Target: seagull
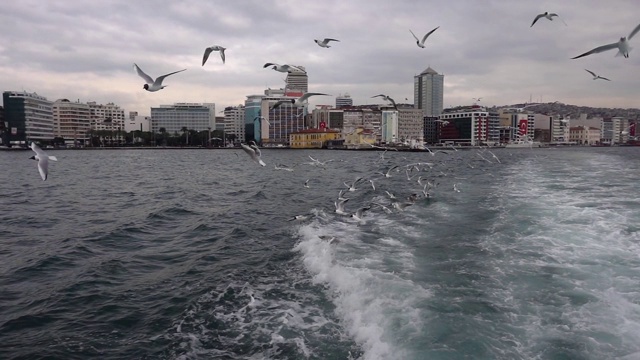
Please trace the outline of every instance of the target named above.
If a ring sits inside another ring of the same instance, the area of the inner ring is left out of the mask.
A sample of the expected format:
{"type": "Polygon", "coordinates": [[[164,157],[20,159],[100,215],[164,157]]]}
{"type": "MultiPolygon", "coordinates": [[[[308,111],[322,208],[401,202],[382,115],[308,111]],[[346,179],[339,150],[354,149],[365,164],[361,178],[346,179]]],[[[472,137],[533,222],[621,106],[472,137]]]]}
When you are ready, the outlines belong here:
{"type": "Polygon", "coordinates": [[[323,38],[325,39],[321,41],[317,40],[314,40],[319,46],[324,48],[328,48],[331,47],[327,44],[331,41],[334,41],[339,42],[339,40],[330,38],[323,38]]]}
{"type": "Polygon", "coordinates": [[[295,169],[284,164],[276,164],[274,167],[275,170],[283,170],[291,172],[295,169]]]}
{"type": "Polygon", "coordinates": [[[264,121],[270,126],[271,125],[269,121],[263,116],[257,116],[253,119],[254,123],[256,119],[259,119],[261,122],[264,121]]]}
{"type": "Polygon", "coordinates": [[[589,70],[585,69],[585,71],[586,71],[592,75],[593,76],[593,80],[601,79],[609,81],[611,81],[610,79],[603,77],[600,76],[595,74],[595,73],[589,70]]]}
{"type": "Polygon", "coordinates": [[[253,145],[247,145],[242,143],[240,144],[243,149],[253,160],[254,161],[262,166],[266,166],[266,165],[261,159],[261,152],[257,145],[252,140],[253,145]]]}
{"type": "Polygon", "coordinates": [[[364,221],[362,220],[363,216],[363,212],[370,209],[370,207],[365,207],[357,209],[356,213],[351,214],[351,217],[356,220],[359,221],[364,221]]]}
{"type": "Polygon", "coordinates": [[[310,217],[307,215],[297,215],[292,218],[289,219],[289,221],[300,220],[298,221],[303,221],[308,219],[310,217]]]}
{"type": "Polygon", "coordinates": [[[457,184],[454,183],[453,185],[453,189],[454,191],[459,193],[461,191],[457,188],[457,184]]]}
{"type": "Polygon", "coordinates": [[[352,192],[357,190],[356,186],[355,188],[356,183],[363,179],[361,178],[363,177],[359,177],[350,185],[345,182],[344,181],[345,186],[349,187],[348,188],[348,191],[352,192]]]}
{"type": "Polygon", "coordinates": [[[300,107],[304,106],[309,97],[317,95],[330,96],[330,95],[322,93],[306,93],[297,99],[290,99],[277,101],[270,109],[271,110],[275,109],[276,108],[283,104],[289,103],[293,104],[294,107],[300,107]]]}
{"type": "Polygon", "coordinates": [[[397,110],[398,110],[396,103],[392,98],[388,96],[383,94],[379,94],[379,95],[372,96],[372,98],[378,97],[382,97],[383,100],[387,101],[392,103],[394,108],[397,110]]]}
{"type": "Polygon", "coordinates": [[[150,92],[154,92],[162,89],[166,87],[166,85],[163,86],[162,83],[165,78],[169,76],[187,70],[185,69],[181,70],[157,77],[154,81],[150,76],[145,73],[134,63],[134,67],[138,75],[144,79],[146,83],[143,87],[146,90],[150,92]]]}
{"type": "Polygon", "coordinates": [[[422,39],[423,40],[418,39],[418,37],[410,30],[409,30],[415,39],[416,40],[416,44],[421,48],[425,48],[424,44],[427,38],[434,32],[439,28],[439,26],[437,27],[426,34],[422,39]]]}
{"type": "Polygon", "coordinates": [[[396,199],[396,196],[388,191],[385,190],[385,192],[389,197],[391,199],[396,199]]]}
{"type": "MultiPolygon", "coordinates": [[[[532,23],[530,27],[532,27],[539,19],[544,17],[551,21],[553,21],[553,18],[554,16],[559,18],[560,19],[558,14],[545,12],[546,13],[539,14],[536,16],[532,23]]],[[[565,25],[567,25],[564,21],[564,20],[561,19],[565,25]]]]}
{"type": "Polygon", "coordinates": [[[335,208],[336,208],[335,212],[340,215],[349,215],[345,212],[344,208],[344,204],[350,199],[344,199],[346,200],[342,200],[339,202],[334,202],[335,208]]]}
{"type": "Polygon", "coordinates": [[[54,156],[49,156],[42,150],[33,142],[31,142],[31,148],[36,154],[29,159],[38,160],[38,169],[41,177],[43,181],[47,180],[48,176],[48,160],[57,161],[57,158],[54,156]]]}
{"type": "Polygon", "coordinates": [[[492,156],[492,157],[496,159],[498,163],[502,163],[501,162],[497,156],[492,152],[489,150],[488,151],[492,156]]]}
{"type": "Polygon", "coordinates": [[[266,63],[262,68],[266,68],[273,65],[272,69],[277,71],[280,72],[286,73],[299,72],[305,73],[307,72],[297,67],[290,65],[287,64],[281,65],[274,63],[266,63]]]}
{"type": "Polygon", "coordinates": [[[371,184],[373,190],[375,191],[375,189],[376,189],[374,184],[374,180],[369,180],[369,181],[371,184]]]}
{"type": "Polygon", "coordinates": [[[224,51],[227,49],[223,47],[218,45],[213,45],[215,46],[207,47],[205,50],[202,63],[202,67],[205,64],[209,56],[212,51],[219,51],[219,52],[224,65],[225,61],[225,56],[224,51]]]}
{"type": "Polygon", "coordinates": [[[344,191],[345,190],[340,190],[339,195],[338,193],[338,198],[336,198],[340,201],[345,201],[349,199],[342,196],[344,195],[342,195],[344,191]]]}
{"type": "Polygon", "coordinates": [[[622,55],[626,58],[630,57],[629,56],[629,52],[631,49],[627,40],[631,40],[634,35],[640,30],[640,25],[638,25],[629,35],[628,37],[621,37],[618,42],[605,45],[595,48],[585,53],[571,59],[577,59],[589,55],[606,51],[614,49],[618,49],[616,56],[622,55]]]}
{"type": "Polygon", "coordinates": [[[434,120],[434,122],[440,122],[442,126],[446,126],[449,125],[450,122],[446,120],[442,120],[438,119],[439,120],[434,120]]]}
{"type": "Polygon", "coordinates": [[[310,188],[311,187],[307,184],[309,183],[310,179],[307,179],[304,184],[305,189],[306,188],[310,188]]]}
{"type": "Polygon", "coordinates": [[[396,165],[388,169],[386,173],[379,172],[383,175],[383,176],[387,178],[392,177],[390,174],[391,171],[399,167],[396,165]]]}
{"type": "Polygon", "coordinates": [[[376,205],[382,208],[387,214],[391,214],[392,212],[393,211],[386,206],[382,204],[377,203],[373,203],[371,204],[376,205]]]}

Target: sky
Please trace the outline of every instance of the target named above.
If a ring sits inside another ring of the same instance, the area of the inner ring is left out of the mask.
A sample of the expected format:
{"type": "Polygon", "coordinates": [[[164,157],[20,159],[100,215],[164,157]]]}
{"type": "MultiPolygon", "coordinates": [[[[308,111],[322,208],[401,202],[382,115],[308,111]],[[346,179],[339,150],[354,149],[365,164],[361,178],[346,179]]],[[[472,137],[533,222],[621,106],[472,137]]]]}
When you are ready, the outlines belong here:
{"type": "Polygon", "coordinates": [[[148,115],[151,107],[179,102],[214,102],[218,110],[244,103],[247,95],[262,94],[266,88],[283,88],[285,74],[263,67],[267,62],[305,66],[309,79],[309,91],[330,94],[311,98],[310,105],[335,104],[335,96],[349,92],[356,105],[381,103],[372,95],[387,94],[400,103],[413,103],[413,78],[429,66],[444,76],[444,106],[471,105],[474,98],[481,98],[480,105],[492,106],[529,102],[559,102],[581,106],[636,108],[640,106],[640,34],[632,39],[630,58],[615,57],[617,50],[571,59],[598,46],[612,43],[629,34],[640,22],[640,4],[635,0],[530,1],[490,0],[423,1],[419,0],[280,1],[274,0],[115,0],[21,1],[3,2],[0,14],[0,89],[35,92],[53,101],[62,98],[82,102],[115,103],[126,110],[148,115]],[[134,62],[153,78],[181,69],[186,71],[167,77],[164,82],[167,87],[157,92],[147,92],[133,68],[134,62]],[[203,50],[212,44],[226,47],[226,65],[215,52],[202,67],[203,50]],[[409,30],[420,37],[439,26],[422,48],[418,47],[409,30]],[[557,13],[561,19],[541,19],[531,28],[535,15],[546,11],[557,13]],[[321,48],[312,40],[326,37],[338,39],[330,48],[321,48]],[[585,68],[613,81],[593,80],[585,68]]]}

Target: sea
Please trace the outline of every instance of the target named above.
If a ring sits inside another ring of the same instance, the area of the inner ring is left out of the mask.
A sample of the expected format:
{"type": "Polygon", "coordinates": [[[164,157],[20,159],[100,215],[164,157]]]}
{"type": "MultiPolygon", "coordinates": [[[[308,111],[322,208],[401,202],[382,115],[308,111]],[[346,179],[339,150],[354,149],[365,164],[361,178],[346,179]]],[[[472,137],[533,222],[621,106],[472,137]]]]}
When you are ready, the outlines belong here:
{"type": "Polygon", "coordinates": [[[358,151],[262,149],[263,168],[241,150],[200,149],[80,150],[48,151],[59,160],[50,162],[48,179],[42,182],[31,151],[0,151],[0,359],[334,359],[357,360],[437,359],[640,359],[640,147],[570,147],[535,149],[442,149],[438,152],[358,151]],[[336,214],[336,203],[342,202],[345,214],[336,214]]]}

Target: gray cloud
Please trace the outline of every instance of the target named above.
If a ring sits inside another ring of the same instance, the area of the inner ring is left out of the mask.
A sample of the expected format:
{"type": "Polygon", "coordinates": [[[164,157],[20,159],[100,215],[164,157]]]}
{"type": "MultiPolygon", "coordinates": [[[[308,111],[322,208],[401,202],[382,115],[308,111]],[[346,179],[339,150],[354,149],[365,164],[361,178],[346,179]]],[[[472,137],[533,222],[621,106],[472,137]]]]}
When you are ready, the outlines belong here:
{"type": "MultiPolygon", "coordinates": [[[[298,1],[145,1],[121,1],[104,2],[78,1],[23,1],[4,4],[0,19],[0,77],[4,90],[24,89],[37,92],[51,99],[66,98],[118,103],[128,111],[149,112],[149,107],[172,102],[214,102],[220,107],[242,103],[246,95],[262,93],[265,87],[281,87],[284,75],[261,66],[266,62],[288,63],[306,66],[311,89],[336,95],[349,91],[357,103],[374,103],[370,96],[383,92],[402,100],[413,97],[413,76],[430,66],[445,75],[445,105],[469,104],[471,98],[480,96],[487,105],[521,102],[529,99],[598,106],[637,107],[640,55],[632,50],[630,59],[616,58],[613,51],[574,60],[569,58],[627,35],[638,23],[635,1],[617,1],[614,8],[595,0],[540,4],[508,1],[381,1],[330,1],[302,4],[298,1]],[[168,87],[158,93],[146,93],[132,68],[134,61],[153,77],[183,68],[189,70],[166,79],[168,87]],[[212,57],[204,67],[200,66],[204,48],[214,44],[226,46],[227,63],[223,66],[218,57],[212,57]],[[567,24],[541,19],[532,29],[530,25],[535,15],[545,11],[557,12],[567,24]],[[425,50],[418,48],[408,29],[422,35],[437,26],[441,27],[428,39],[425,50]],[[331,36],[341,40],[328,49],[318,47],[312,40],[331,36]],[[611,83],[592,81],[585,67],[612,79],[611,83]]],[[[317,98],[314,103],[333,103],[333,98],[317,98]]]]}

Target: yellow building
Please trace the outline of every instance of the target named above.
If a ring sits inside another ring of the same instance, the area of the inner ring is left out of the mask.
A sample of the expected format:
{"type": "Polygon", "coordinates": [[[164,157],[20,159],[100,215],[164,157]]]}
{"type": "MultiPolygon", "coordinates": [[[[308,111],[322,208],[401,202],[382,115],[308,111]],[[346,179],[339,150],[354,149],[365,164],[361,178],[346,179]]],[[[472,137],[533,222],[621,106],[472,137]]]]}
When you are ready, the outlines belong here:
{"type": "Polygon", "coordinates": [[[290,142],[290,148],[306,149],[313,148],[324,148],[326,141],[340,139],[340,131],[323,128],[325,129],[308,129],[290,133],[289,144],[290,142]]]}
{"type": "Polygon", "coordinates": [[[365,148],[371,148],[370,144],[371,145],[375,145],[376,141],[376,135],[372,129],[366,129],[359,127],[349,134],[345,134],[345,146],[350,149],[365,148]]]}

